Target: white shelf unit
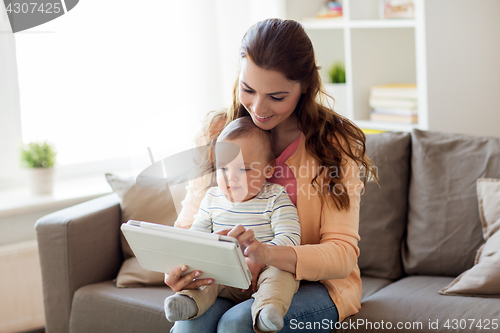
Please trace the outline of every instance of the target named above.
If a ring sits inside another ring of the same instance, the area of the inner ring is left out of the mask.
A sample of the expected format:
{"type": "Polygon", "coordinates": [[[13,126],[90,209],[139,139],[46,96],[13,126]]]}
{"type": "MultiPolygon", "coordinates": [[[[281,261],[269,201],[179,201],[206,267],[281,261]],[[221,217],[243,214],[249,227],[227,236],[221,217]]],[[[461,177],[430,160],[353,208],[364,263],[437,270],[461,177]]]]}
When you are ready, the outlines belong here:
{"type": "Polygon", "coordinates": [[[379,18],[379,0],[343,0],[344,17],[340,19],[312,19],[326,0],[283,0],[283,17],[302,22],[314,45],[318,63],[323,66],[322,77],[326,79],[326,71],[334,61],[345,61],[346,71],[345,103],[338,102],[338,106],[345,105],[345,110],[337,110],[346,115],[362,128],[369,129],[409,131],[413,128],[435,131],[500,137],[500,53],[500,1],[476,1],[472,3],[466,0],[415,0],[415,18],[407,20],[384,20],[379,18]],[[368,120],[369,112],[368,98],[370,86],[388,83],[416,83],[418,88],[418,124],[400,124],[372,122],[368,120]]]}
{"type": "Polygon", "coordinates": [[[320,0],[305,1],[297,0],[286,0],[286,17],[300,21],[304,26],[313,43],[317,60],[322,68],[321,72],[324,83],[328,82],[327,77],[328,68],[336,61],[344,61],[346,70],[346,83],[345,96],[338,97],[346,100],[341,105],[345,105],[345,110],[336,110],[358,124],[361,128],[376,130],[409,131],[413,128],[428,129],[426,61],[425,38],[424,0],[415,0],[416,13],[414,19],[389,20],[379,19],[379,0],[343,0],[343,17],[332,19],[314,19],[315,14],[326,1],[320,0]],[[419,103],[418,116],[419,124],[406,124],[374,122],[369,120],[369,95],[371,86],[392,83],[417,83],[419,103]]]}

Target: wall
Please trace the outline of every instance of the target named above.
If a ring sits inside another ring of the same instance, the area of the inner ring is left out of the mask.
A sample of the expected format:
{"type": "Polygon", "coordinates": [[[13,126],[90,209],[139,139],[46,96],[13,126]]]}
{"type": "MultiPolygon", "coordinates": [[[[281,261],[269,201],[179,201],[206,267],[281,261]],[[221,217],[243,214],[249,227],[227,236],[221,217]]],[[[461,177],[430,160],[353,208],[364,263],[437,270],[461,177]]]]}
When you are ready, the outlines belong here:
{"type": "Polygon", "coordinates": [[[463,0],[441,0],[439,1],[426,1],[426,22],[429,118],[429,129],[435,131],[454,132],[475,135],[500,137],[500,1],[494,0],[467,1],[463,0]]]}
{"type": "Polygon", "coordinates": [[[28,330],[36,328],[43,327],[45,322],[44,318],[41,273],[39,262],[37,245],[36,241],[30,241],[7,246],[0,246],[0,292],[0,333],[14,332],[28,330]]]}

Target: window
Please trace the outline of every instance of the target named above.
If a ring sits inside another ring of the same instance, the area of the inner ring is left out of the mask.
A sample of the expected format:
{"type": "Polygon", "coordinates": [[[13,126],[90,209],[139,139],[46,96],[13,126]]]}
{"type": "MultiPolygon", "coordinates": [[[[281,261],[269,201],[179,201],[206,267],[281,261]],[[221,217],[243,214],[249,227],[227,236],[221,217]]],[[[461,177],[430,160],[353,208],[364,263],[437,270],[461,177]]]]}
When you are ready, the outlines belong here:
{"type": "MultiPolygon", "coordinates": [[[[110,160],[129,161],[135,175],[149,162],[147,147],[151,147],[156,160],[190,147],[201,120],[208,111],[229,105],[238,62],[238,46],[243,34],[253,22],[277,13],[278,7],[266,5],[261,0],[249,5],[246,1],[217,0],[177,1],[146,0],[142,1],[120,0],[94,1],[80,1],[77,6],[63,16],[37,27],[15,34],[15,54],[12,50],[10,67],[17,61],[17,72],[8,79],[11,87],[18,76],[20,108],[0,104],[0,120],[7,119],[7,109],[16,110],[20,124],[11,136],[11,141],[21,138],[24,142],[47,139],[55,144],[58,150],[57,164],[59,168],[75,171],[78,164],[104,163],[104,168],[110,160]],[[269,8],[260,12],[255,8],[269,8]]],[[[11,166],[19,163],[10,161],[11,166]]]]}
{"type": "Polygon", "coordinates": [[[46,139],[56,143],[59,152],[58,161],[60,165],[128,156],[134,140],[147,142],[153,139],[164,146],[191,144],[188,127],[198,120],[202,113],[223,104],[211,88],[218,85],[218,77],[213,78],[213,85],[205,85],[204,71],[199,68],[203,54],[195,51],[201,29],[205,24],[192,16],[175,7],[175,2],[148,1],[136,2],[116,0],[109,0],[104,2],[82,1],[71,11],[60,18],[36,28],[37,34],[30,30],[16,35],[21,101],[21,116],[23,141],[46,139]],[[208,91],[211,98],[202,106],[196,96],[205,95],[204,91],[208,91]]]}

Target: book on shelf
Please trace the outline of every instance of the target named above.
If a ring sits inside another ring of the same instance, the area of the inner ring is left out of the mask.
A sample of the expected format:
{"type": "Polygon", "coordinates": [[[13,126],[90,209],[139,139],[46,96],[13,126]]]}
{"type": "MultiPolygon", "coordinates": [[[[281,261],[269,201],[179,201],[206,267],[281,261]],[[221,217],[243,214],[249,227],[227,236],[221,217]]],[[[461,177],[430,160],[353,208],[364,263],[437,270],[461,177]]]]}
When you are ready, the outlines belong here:
{"type": "Polygon", "coordinates": [[[382,122],[401,123],[408,124],[417,123],[418,121],[418,116],[417,114],[409,115],[404,115],[390,114],[375,112],[371,112],[370,115],[370,119],[371,121],[382,122]]]}
{"type": "Polygon", "coordinates": [[[374,108],[372,112],[375,113],[393,115],[407,116],[411,116],[418,115],[418,110],[416,109],[408,109],[400,108],[402,109],[390,108],[374,108]]]}
{"type": "Polygon", "coordinates": [[[370,89],[369,105],[373,109],[370,114],[370,120],[380,122],[402,123],[407,124],[418,123],[418,93],[416,84],[385,84],[373,86],[370,89]]]}
{"type": "Polygon", "coordinates": [[[416,84],[386,84],[380,85],[372,86],[370,92],[370,97],[375,98],[408,99],[412,99],[416,100],[418,97],[418,93],[416,84]]]}
{"type": "Polygon", "coordinates": [[[417,99],[411,98],[406,99],[398,98],[392,98],[384,97],[386,98],[369,97],[369,104],[371,108],[378,109],[376,108],[385,109],[402,109],[417,110],[418,106],[417,99]]]}
{"type": "Polygon", "coordinates": [[[383,133],[388,131],[386,130],[381,130],[371,129],[361,128],[361,129],[364,133],[365,135],[374,134],[378,134],[383,133]]]}

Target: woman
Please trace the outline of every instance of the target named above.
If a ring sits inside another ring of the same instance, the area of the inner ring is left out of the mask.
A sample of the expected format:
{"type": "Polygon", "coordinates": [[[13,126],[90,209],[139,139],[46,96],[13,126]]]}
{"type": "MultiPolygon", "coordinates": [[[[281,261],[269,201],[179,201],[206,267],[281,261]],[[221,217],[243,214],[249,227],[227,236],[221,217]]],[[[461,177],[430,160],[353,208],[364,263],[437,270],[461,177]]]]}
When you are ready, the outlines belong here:
{"type": "MultiPolygon", "coordinates": [[[[292,273],[301,284],[284,319],[283,332],[329,332],[336,322],[356,313],[361,307],[361,282],[357,259],[359,255],[358,241],[359,203],[363,184],[360,180],[360,168],[371,176],[374,167],[365,154],[365,137],[362,131],[348,120],[317,102],[325,97],[311,42],[300,23],[290,20],[268,19],[251,27],[241,42],[240,74],[233,92],[233,104],[231,108],[211,114],[204,137],[212,146],[225,125],[242,116],[250,116],[257,126],[271,132],[277,169],[283,171],[275,174],[274,181],[284,185],[297,207],[302,233],[302,245],[293,247],[265,245],[255,240],[252,232],[239,225],[227,233],[239,240],[245,250],[245,254],[255,265],[249,269],[254,273],[267,264],[292,273]]],[[[253,299],[236,305],[220,297],[212,308],[203,315],[192,320],[176,322],[173,332],[253,332],[250,310],[253,299]]],[[[186,267],[179,267],[165,277],[165,283],[175,291],[194,288],[213,283],[213,279],[196,279],[200,272],[194,271],[185,275],[186,267]]],[[[203,197],[191,185],[176,226],[189,227],[203,197]]]]}

